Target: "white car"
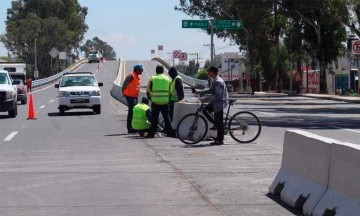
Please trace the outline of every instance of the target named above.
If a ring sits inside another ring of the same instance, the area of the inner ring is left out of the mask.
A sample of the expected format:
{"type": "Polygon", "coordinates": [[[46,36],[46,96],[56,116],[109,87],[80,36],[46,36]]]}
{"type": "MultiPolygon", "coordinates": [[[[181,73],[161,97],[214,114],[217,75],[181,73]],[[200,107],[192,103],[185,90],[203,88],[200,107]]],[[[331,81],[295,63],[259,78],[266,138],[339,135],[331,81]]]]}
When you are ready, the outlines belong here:
{"type": "Polygon", "coordinates": [[[64,114],[66,110],[75,109],[91,108],[96,114],[101,114],[101,93],[99,87],[103,86],[103,83],[98,83],[94,75],[90,72],[76,72],[74,73],[65,73],[61,78],[59,84],[55,84],[55,88],[59,88],[58,94],[59,114],[62,115],[64,114]]]}
{"type": "Polygon", "coordinates": [[[2,70],[0,70],[0,112],[8,112],[9,117],[14,118],[17,116],[17,90],[16,86],[11,82],[13,82],[8,73],[8,71],[2,70]]]}

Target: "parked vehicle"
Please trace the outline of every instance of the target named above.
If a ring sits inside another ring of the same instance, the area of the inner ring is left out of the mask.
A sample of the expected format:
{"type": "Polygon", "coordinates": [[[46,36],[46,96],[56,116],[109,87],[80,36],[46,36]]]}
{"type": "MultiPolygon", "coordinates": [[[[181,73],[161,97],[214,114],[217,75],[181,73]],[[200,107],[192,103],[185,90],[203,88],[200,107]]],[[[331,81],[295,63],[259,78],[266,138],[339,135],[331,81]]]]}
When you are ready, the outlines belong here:
{"type": "Polygon", "coordinates": [[[3,70],[0,70],[0,112],[8,112],[9,117],[14,118],[17,116],[17,91],[16,86],[13,85],[12,80],[9,75],[7,71],[3,70]]]}
{"type": "Polygon", "coordinates": [[[9,76],[12,78],[14,86],[15,84],[17,88],[17,100],[22,102],[20,103],[22,104],[26,104],[27,102],[27,92],[25,88],[26,82],[26,63],[18,62],[2,62],[4,63],[0,63],[0,70],[3,70],[8,71],[9,76]]]}

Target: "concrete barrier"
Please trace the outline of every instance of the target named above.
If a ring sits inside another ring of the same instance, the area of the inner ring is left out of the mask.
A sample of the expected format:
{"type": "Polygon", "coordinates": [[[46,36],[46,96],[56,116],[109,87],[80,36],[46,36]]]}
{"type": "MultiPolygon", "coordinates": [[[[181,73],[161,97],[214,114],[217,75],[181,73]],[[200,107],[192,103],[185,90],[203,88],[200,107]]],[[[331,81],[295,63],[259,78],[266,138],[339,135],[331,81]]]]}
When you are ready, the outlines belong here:
{"type": "Polygon", "coordinates": [[[285,134],[283,150],[282,163],[281,167],[270,187],[269,192],[275,196],[280,195],[281,200],[291,206],[297,209],[302,209],[304,215],[310,215],[326,190],[329,176],[331,147],[333,143],[338,141],[324,137],[323,137],[300,130],[288,130],[285,134]]]}
{"type": "MultiPolygon", "coordinates": [[[[191,102],[181,101],[179,102],[174,104],[174,113],[172,123],[172,127],[173,129],[177,129],[178,124],[182,118],[186,115],[190,113],[195,113],[200,106],[201,105],[200,102],[191,102]]],[[[206,134],[205,139],[211,137],[216,138],[216,130],[208,130],[207,132],[207,136],[206,134]]],[[[204,116],[207,121],[208,125],[208,129],[211,127],[212,127],[213,124],[208,121],[205,116],[204,116]]]]}
{"type": "Polygon", "coordinates": [[[195,113],[198,108],[199,108],[200,104],[201,103],[192,102],[194,103],[184,101],[180,101],[180,102],[174,104],[174,111],[172,123],[172,128],[176,129],[179,122],[184,116],[190,113],[195,113]]]}
{"type": "Polygon", "coordinates": [[[337,142],[332,145],[330,168],[328,189],[314,210],[313,215],[316,216],[328,216],[332,215],[341,216],[345,216],[360,215],[360,174],[359,170],[360,164],[360,146],[354,144],[337,142]]]}

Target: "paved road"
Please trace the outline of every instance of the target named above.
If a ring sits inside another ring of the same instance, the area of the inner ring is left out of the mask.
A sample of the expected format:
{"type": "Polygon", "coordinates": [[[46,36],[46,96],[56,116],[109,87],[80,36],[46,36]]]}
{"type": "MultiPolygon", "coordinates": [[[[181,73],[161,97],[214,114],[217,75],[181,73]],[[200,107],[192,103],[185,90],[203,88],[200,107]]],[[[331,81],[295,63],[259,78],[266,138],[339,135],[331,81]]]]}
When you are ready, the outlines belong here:
{"type": "MultiPolygon", "coordinates": [[[[360,134],[344,129],[359,130],[359,106],[355,105],[298,97],[283,96],[279,97],[243,97],[237,102],[234,110],[244,109],[256,112],[264,123],[263,131],[258,140],[249,144],[237,144],[227,136],[225,146],[209,146],[207,141],[192,147],[186,146],[176,139],[164,137],[145,139],[126,134],[126,119],[127,107],[113,99],[109,94],[118,69],[118,62],[105,62],[98,71],[96,64],[86,64],[78,71],[94,71],[99,81],[104,83],[102,89],[102,115],[95,115],[89,110],[71,110],[64,116],[58,116],[56,90],[53,86],[45,87],[34,92],[38,120],[26,120],[27,106],[19,106],[19,116],[12,120],[0,114],[0,215],[28,216],[71,215],[97,216],[102,215],[241,215],[249,216],[297,215],[297,212],[282,205],[266,193],[281,163],[282,145],[285,130],[291,128],[300,128],[314,132],[320,135],[329,134],[348,141],[359,140],[360,134]],[[349,128],[341,129],[328,126],[327,120],[332,120],[333,124],[340,127],[350,125],[349,128]]],[[[153,71],[156,63],[142,61],[149,74],[153,71]]],[[[126,73],[138,61],[126,61],[126,73]]],[[[191,94],[187,92],[189,99],[191,94]]]]}

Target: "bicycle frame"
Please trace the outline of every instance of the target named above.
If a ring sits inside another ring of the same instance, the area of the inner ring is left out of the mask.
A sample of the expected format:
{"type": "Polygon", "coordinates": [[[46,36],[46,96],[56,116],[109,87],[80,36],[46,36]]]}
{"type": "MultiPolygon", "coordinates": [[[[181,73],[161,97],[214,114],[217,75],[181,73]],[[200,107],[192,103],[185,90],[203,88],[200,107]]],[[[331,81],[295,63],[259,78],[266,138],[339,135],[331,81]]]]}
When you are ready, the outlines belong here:
{"type": "MultiPolygon", "coordinates": [[[[233,106],[233,104],[235,101],[236,100],[231,100],[228,105],[227,110],[226,112],[223,112],[224,116],[224,127],[226,130],[228,122],[231,117],[231,115],[229,114],[231,106],[233,106]]],[[[196,116],[201,115],[202,115],[202,111],[204,110],[205,106],[205,105],[203,102],[199,108],[198,108],[196,112],[196,116]]],[[[209,113],[212,119],[211,120],[205,115],[204,115],[210,122],[214,121],[214,117],[213,112],[209,113]]],[[[197,120],[196,118],[196,122],[197,124],[197,120]]]]}

